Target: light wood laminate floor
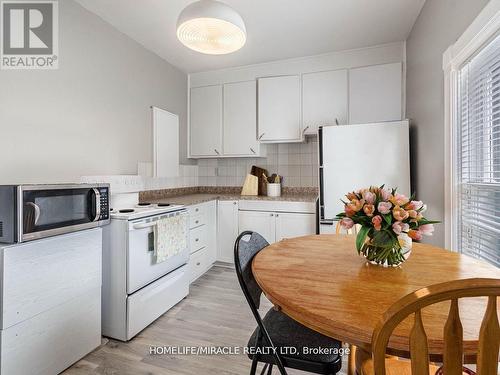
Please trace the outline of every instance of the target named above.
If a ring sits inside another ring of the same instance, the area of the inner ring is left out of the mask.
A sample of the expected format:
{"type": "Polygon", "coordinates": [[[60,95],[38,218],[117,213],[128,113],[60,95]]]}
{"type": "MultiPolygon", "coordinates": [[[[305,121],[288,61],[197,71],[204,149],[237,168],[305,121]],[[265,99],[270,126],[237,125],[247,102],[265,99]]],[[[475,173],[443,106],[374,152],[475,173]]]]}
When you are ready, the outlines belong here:
{"type": "MultiPolygon", "coordinates": [[[[215,266],[191,285],[189,296],[149,326],[132,340],[126,343],[113,340],[109,340],[63,373],[65,375],[101,374],[112,375],[170,375],[174,374],[193,375],[219,374],[224,375],[249,375],[251,361],[244,355],[218,355],[206,356],[184,355],[149,355],[150,345],[167,346],[245,346],[256,325],[255,321],[239,286],[234,269],[219,266],[215,266]]],[[[264,297],[261,310],[263,313],[272,306],[264,297]]],[[[290,375],[306,374],[302,372],[289,370],[290,375]]],[[[344,359],[343,372],[347,368],[344,359]]],[[[272,374],[278,374],[277,368],[272,374]]]]}

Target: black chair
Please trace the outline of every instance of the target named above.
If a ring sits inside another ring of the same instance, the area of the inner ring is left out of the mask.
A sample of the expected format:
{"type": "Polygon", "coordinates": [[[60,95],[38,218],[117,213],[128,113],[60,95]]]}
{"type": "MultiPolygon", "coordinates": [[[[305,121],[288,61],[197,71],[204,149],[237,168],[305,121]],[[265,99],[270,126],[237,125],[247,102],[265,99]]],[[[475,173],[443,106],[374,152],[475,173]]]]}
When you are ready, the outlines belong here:
{"type": "Polygon", "coordinates": [[[269,244],[262,236],[255,232],[245,231],[238,236],[234,247],[235,267],[239,282],[248,303],[258,325],[248,343],[248,348],[258,352],[254,355],[249,354],[252,364],[250,374],[255,375],[259,361],[265,364],[262,370],[261,375],[267,370],[268,375],[272,373],[273,365],[277,366],[282,375],[287,375],[286,368],[291,368],[318,374],[331,375],[336,374],[341,368],[341,357],[338,353],[342,344],[338,341],[316,332],[302,325],[281,312],[271,308],[262,319],[258,311],[262,291],[253,277],[251,266],[254,256],[269,244]],[[315,354],[303,353],[305,348],[326,348],[329,354],[315,354]],[[297,348],[297,353],[286,352],[289,347],[297,348]],[[269,353],[264,353],[264,348],[273,348],[269,353]]]}

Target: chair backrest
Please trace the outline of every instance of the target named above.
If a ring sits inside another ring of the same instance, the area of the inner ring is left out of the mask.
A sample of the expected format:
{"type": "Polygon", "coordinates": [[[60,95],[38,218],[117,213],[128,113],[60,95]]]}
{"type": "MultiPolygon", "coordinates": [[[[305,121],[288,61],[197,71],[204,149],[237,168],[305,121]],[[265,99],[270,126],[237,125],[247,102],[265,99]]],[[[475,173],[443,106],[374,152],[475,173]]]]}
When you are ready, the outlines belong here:
{"type": "Polygon", "coordinates": [[[488,297],[487,308],[481,326],[479,337],[479,345],[477,361],[477,375],[497,375],[498,360],[500,344],[500,330],[497,312],[497,298],[500,294],[500,279],[477,279],[460,280],[437,284],[421,289],[402,298],[390,307],[375,330],[372,339],[372,346],[375,375],[386,375],[385,360],[386,347],[393,330],[409,315],[414,314],[414,323],[410,335],[410,354],[412,375],[429,375],[429,357],[427,339],[422,320],[421,311],[424,307],[445,301],[451,301],[448,317],[443,330],[444,346],[444,354],[443,373],[447,375],[462,375],[463,357],[463,331],[459,313],[458,302],[459,298],[479,297],[483,296],[488,297]]]}
{"type": "Polygon", "coordinates": [[[335,233],[338,234],[342,234],[357,235],[362,225],[356,224],[351,228],[349,229],[344,229],[341,225],[339,220],[336,225],[336,229],[335,233]]]}
{"type": "MultiPolygon", "coordinates": [[[[262,290],[255,280],[252,270],[252,260],[260,251],[270,244],[258,233],[249,231],[245,231],[240,234],[235,241],[234,252],[234,259],[236,272],[238,280],[246,299],[255,318],[259,327],[259,335],[258,340],[264,339],[270,347],[275,348],[273,343],[267,330],[263,323],[258,310],[260,306],[260,299],[262,294],[262,290]]],[[[277,351],[273,350],[273,354],[276,364],[282,375],[286,375],[287,373],[283,365],[280,357],[277,351]]]]}

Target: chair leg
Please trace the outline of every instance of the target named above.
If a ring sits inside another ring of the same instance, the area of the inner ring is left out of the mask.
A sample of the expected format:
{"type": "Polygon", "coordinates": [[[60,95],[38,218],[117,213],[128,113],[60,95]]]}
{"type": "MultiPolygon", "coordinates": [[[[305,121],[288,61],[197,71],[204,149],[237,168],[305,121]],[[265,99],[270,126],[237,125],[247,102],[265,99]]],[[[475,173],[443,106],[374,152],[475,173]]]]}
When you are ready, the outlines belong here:
{"type": "Polygon", "coordinates": [[[271,363],[268,369],[267,375],[272,375],[272,372],[273,366],[271,363]]]}
{"type": "Polygon", "coordinates": [[[253,357],[250,373],[250,375],[255,375],[256,373],[257,365],[258,363],[257,358],[255,355],[254,358],[253,357]]]}
{"type": "Polygon", "coordinates": [[[269,365],[270,364],[266,363],[265,364],[262,369],[260,375],[265,375],[265,373],[269,365]]]}
{"type": "Polygon", "coordinates": [[[348,360],[348,364],[347,375],[357,375],[356,372],[355,356],[356,350],[356,346],[352,345],[349,345],[350,352],[348,360]]]}

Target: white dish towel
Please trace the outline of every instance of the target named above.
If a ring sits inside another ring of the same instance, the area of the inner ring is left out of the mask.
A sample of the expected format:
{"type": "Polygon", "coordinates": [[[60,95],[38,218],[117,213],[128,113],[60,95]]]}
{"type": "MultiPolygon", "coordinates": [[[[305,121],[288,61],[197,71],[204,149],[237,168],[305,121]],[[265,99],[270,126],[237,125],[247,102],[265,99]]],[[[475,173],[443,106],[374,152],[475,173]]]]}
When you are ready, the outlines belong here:
{"type": "Polygon", "coordinates": [[[156,264],[160,263],[177,254],[187,248],[187,214],[180,214],[158,220],[154,228],[155,243],[154,246],[154,261],[156,264]]]}

